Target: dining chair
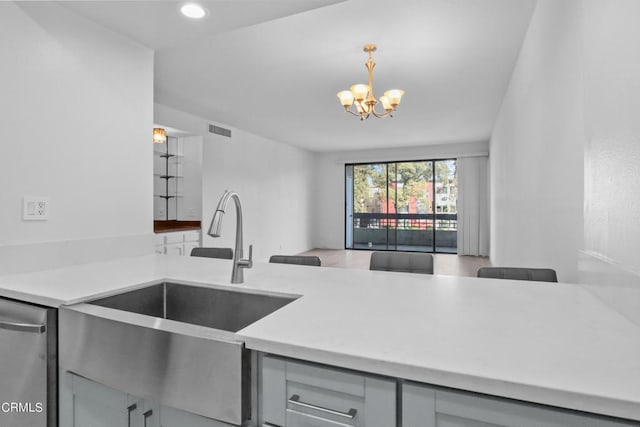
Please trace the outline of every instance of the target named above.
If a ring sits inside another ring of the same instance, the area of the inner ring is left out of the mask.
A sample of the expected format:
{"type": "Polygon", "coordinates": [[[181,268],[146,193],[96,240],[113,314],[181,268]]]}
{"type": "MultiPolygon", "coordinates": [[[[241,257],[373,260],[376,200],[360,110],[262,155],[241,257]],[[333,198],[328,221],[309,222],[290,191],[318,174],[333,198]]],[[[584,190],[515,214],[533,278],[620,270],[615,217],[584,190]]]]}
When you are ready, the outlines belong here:
{"type": "Polygon", "coordinates": [[[321,266],[321,259],[317,256],[290,255],[272,255],[269,260],[270,263],[294,264],[296,265],[321,266]]]}
{"type": "Polygon", "coordinates": [[[191,256],[202,257],[214,258],[225,259],[233,259],[233,250],[230,248],[204,247],[199,247],[197,248],[193,248],[191,252],[191,256]]]}
{"type": "Polygon", "coordinates": [[[384,252],[376,251],[371,254],[369,270],[404,272],[426,274],[434,274],[434,263],[432,254],[413,252],[384,252]]]}
{"type": "Polygon", "coordinates": [[[482,267],[477,272],[477,277],[484,278],[509,279],[516,280],[541,281],[544,282],[557,282],[557,275],[555,270],[546,268],[526,268],[504,267],[482,267]]]}

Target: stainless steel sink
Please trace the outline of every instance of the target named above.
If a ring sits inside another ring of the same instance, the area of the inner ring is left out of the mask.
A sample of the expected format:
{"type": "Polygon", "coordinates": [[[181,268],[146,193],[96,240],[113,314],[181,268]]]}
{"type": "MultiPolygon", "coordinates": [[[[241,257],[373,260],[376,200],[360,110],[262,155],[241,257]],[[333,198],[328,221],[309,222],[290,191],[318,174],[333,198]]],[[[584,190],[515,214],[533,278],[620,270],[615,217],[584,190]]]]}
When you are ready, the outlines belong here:
{"type": "MultiPolygon", "coordinates": [[[[251,355],[234,333],[293,301],[297,297],[167,282],[162,282],[119,294],[69,306],[59,308],[59,361],[61,378],[69,371],[126,393],[235,425],[246,423],[251,414],[251,355]]],[[[63,426],[65,414],[61,407],[60,418],[63,426]]]]}
{"type": "Polygon", "coordinates": [[[109,297],[87,302],[94,305],[203,326],[216,329],[235,332],[253,323],[296,299],[295,298],[245,292],[232,291],[224,289],[194,286],[167,282],[109,297]]]}

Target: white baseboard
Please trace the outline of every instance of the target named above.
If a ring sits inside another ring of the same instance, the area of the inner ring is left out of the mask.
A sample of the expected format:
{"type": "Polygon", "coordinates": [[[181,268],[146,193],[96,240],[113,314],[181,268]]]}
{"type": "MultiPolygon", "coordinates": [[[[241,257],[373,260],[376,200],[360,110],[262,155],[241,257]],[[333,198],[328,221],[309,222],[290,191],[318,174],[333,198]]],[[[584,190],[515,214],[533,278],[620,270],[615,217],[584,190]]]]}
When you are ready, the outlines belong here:
{"type": "Polygon", "coordinates": [[[46,269],[50,269],[123,257],[153,254],[153,233],[148,234],[92,238],[76,240],[58,241],[13,245],[0,245],[0,275],[21,273],[46,269]]]}
{"type": "Polygon", "coordinates": [[[618,263],[599,254],[585,251],[579,251],[578,265],[579,275],[579,283],[597,297],[624,316],[640,326],[640,274],[618,263]]]}

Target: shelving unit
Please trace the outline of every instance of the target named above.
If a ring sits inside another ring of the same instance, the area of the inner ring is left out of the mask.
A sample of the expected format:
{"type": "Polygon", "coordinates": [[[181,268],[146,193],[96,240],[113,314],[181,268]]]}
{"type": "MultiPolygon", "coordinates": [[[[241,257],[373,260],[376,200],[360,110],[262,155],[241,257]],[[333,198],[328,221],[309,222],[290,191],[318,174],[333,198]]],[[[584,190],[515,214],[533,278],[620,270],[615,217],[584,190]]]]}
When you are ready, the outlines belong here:
{"type": "Polygon", "coordinates": [[[160,169],[154,161],[154,177],[164,181],[163,185],[159,186],[154,183],[155,188],[155,192],[154,196],[164,200],[164,220],[177,220],[178,200],[181,197],[178,182],[183,177],[180,173],[180,161],[182,157],[178,152],[178,138],[167,136],[165,144],[164,151],[156,151],[153,153],[163,160],[163,167],[160,169]]]}

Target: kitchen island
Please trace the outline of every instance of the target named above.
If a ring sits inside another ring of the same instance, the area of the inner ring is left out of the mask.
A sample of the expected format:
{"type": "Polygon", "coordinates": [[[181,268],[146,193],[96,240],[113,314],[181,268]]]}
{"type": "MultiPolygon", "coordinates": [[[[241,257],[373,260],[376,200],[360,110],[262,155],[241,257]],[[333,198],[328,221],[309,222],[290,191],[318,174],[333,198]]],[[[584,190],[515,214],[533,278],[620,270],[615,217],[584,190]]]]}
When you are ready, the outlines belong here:
{"type": "Polygon", "coordinates": [[[113,294],[164,280],[206,285],[211,284],[300,296],[297,300],[235,334],[252,350],[400,379],[633,420],[640,420],[640,327],[605,304],[579,285],[423,275],[258,263],[245,273],[245,284],[229,285],[231,261],[201,258],[188,258],[157,255],[131,258],[32,273],[0,277],[0,296],[56,307],[113,294]]]}

